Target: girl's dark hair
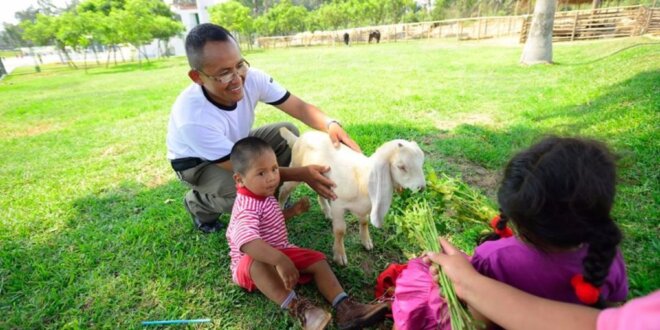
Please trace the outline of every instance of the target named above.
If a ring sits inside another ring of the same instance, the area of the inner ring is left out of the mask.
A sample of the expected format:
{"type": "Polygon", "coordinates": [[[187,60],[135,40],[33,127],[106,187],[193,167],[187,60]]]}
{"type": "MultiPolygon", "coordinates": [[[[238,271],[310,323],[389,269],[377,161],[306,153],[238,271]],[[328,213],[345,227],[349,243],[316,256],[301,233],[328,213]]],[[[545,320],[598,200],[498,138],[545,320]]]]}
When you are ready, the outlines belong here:
{"type": "MultiPolygon", "coordinates": [[[[588,244],[587,254],[583,261],[583,274],[585,282],[597,287],[602,285],[608,274],[622,236],[620,230],[611,218],[610,213],[615,196],[616,170],[614,157],[604,144],[594,140],[574,138],[547,137],[529,148],[515,155],[506,166],[502,183],[498,192],[498,201],[501,209],[503,226],[508,219],[513,222],[520,236],[540,249],[576,247],[584,243],[588,244]]],[[[604,307],[601,297],[595,306],[604,307]]]]}
{"type": "Polygon", "coordinates": [[[268,143],[261,139],[256,137],[246,137],[236,142],[232,148],[230,156],[230,161],[232,165],[234,172],[244,175],[249,168],[252,160],[266,151],[274,152],[272,148],[268,143]]]}

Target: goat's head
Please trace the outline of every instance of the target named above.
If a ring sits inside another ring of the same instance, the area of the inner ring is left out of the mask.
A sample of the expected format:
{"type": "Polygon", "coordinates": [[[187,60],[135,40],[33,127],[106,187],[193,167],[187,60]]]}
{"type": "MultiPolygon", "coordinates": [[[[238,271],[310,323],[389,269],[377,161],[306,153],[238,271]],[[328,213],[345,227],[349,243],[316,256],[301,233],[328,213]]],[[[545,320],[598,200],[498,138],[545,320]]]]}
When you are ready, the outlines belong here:
{"type": "Polygon", "coordinates": [[[384,221],[384,217],[388,210],[391,204],[394,188],[406,188],[416,191],[421,190],[425,188],[425,180],[423,170],[424,153],[415,142],[400,140],[395,140],[387,143],[380,147],[373,156],[374,158],[374,166],[370,175],[368,184],[369,194],[372,206],[370,217],[371,222],[375,227],[380,228],[384,221]]]}
{"type": "Polygon", "coordinates": [[[397,142],[398,149],[392,156],[390,160],[390,169],[393,182],[395,188],[409,189],[415,192],[425,189],[425,180],[423,168],[424,156],[423,152],[415,142],[402,140],[397,142]]]}

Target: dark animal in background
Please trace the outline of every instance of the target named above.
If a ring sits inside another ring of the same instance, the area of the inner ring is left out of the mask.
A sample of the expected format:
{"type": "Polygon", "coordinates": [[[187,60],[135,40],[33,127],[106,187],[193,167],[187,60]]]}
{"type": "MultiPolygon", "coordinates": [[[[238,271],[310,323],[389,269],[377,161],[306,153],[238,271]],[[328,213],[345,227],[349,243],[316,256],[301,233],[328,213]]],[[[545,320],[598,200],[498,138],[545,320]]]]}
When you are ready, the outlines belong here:
{"type": "Polygon", "coordinates": [[[348,45],[350,40],[350,37],[348,33],[344,33],[343,35],[343,39],[345,44],[348,45]]]}
{"type": "Polygon", "coordinates": [[[380,34],[379,30],[374,30],[369,33],[369,37],[368,42],[371,43],[373,39],[374,41],[375,39],[376,43],[379,43],[381,35],[380,34]]]}

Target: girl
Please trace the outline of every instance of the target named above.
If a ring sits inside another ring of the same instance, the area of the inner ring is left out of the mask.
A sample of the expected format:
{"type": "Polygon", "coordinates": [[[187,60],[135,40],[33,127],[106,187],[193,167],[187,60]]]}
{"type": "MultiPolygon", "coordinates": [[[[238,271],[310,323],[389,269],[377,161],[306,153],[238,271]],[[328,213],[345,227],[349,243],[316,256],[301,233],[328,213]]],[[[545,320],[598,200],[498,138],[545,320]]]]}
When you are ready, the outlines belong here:
{"type": "MultiPolygon", "coordinates": [[[[479,273],[537,296],[559,301],[582,304],[603,308],[608,304],[625,301],[628,289],[624,261],[617,247],[621,240],[621,232],[610,216],[615,193],[616,170],[613,157],[605,145],[596,141],[584,139],[549,137],[514,156],[507,164],[498,194],[502,214],[494,220],[495,234],[489,236],[490,240],[477,247],[471,262],[479,273]],[[516,229],[517,236],[513,236],[509,223],[516,229]]],[[[395,294],[394,310],[395,324],[398,329],[406,329],[411,320],[404,317],[397,320],[397,307],[409,305],[410,298],[398,299],[395,294]]],[[[397,290],[411,280],[404,272],[397,282],[397,290]]],[[[446,328],[450,325],[446,318],[439,318],[440,328],[446,328]]],[[[414,315],[407,310],[404,315],[414,315]]]]}

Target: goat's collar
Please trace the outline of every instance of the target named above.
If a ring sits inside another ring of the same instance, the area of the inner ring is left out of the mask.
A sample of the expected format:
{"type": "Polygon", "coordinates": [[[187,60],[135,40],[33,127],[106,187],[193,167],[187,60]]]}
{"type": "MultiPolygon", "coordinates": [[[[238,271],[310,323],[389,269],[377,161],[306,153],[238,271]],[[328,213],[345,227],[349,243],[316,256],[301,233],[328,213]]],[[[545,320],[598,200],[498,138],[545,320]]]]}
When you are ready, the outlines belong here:
{"type": "Polygon", "coordinates": [[[237,187],[237,193],[250,197],[254,198],[261,201],[265,200],[268,196],[261,196],[254,193],[245,187],[237,187]]]}

